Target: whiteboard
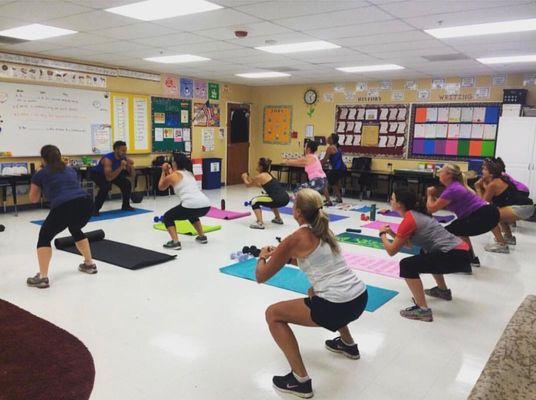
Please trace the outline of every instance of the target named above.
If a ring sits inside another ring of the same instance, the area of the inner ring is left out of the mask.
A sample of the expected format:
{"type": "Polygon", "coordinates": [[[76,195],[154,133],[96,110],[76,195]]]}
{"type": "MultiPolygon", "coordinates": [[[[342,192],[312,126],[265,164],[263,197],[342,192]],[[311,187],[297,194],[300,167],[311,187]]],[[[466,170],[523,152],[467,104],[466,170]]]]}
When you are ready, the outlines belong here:
{"type": "Polygon", "coordinates": [[[42,145],[51,144],[58,146],[63,155],[78,155],[97,154],[107,150],[98,144],[103,142],[103,137],[108,131],[111,139],[110,120],[110,102],[108,93],[104,92],[65,88],[0,82],[0,152],[11,152],[13,156],[38,156],[42,145]]]}

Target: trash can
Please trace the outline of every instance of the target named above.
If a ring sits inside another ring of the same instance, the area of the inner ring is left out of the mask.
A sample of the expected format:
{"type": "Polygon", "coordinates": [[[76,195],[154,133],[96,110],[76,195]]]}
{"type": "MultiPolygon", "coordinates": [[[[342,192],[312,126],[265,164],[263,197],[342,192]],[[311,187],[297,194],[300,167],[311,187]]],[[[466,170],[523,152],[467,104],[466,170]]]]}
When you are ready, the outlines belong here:
{"type": "Polygon", "coordinates": [[[203,166],[202,189],[217,189],[221,188],[221,166],[222,158],[203,158],[203,166]]]}

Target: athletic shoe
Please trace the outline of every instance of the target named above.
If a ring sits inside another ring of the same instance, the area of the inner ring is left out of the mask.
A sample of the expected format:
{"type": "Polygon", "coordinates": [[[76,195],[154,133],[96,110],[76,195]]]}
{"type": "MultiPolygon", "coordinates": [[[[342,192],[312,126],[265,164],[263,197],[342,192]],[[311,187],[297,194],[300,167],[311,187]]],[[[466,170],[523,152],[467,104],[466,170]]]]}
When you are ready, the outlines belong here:
{"type": "Polygon", "coordinates": [[[480,261],[478,257],[474,257],[470,263],[471,267],[474,268],[479,268],[481,266],[480,261]]]}
{"type": "Polygon", "coordinates": [[[442,289],[436,286],[430,289],[426,289],[424,290],[425,294],[431,297],[434,297],[449,301],[453,300],[452,299],[451,289],[442,289]]]}
{"type": "Polygon", "coordinates": [[[130,206],[125,206],[120,209],[123,211],[133,211],[137,209],[133,207],[129,205],[130,206]]]}
{"type": "Polygon", "coordinates": [[[484,247],[485,251],[489,252],[498,253],[508,254],[510,252],[509,249],[508,245],[506,244],[496,242],[487,245],[484,247]]]}
{"type": "Polygon", "coordinates": [[[345,344],[340,337],[336,337],[335,339],[331,340],[326,340],[325,345],[326,349],[335,353],[340,353],[348,358],[356,360],[360,358],[360,355],[357,344],[349,345],[345,344]]]}
{"type": "Polygon", "coordinates": [[[200,243],[203,244],[207,244],[208,242],[208,240],[206,236],[204,235],[202,236],[197,236],[195,240],[200,243]]]}
{"type": "Polygon", "coordinates": [[[334,206],[333,202],[331,201],[327,202],[326,200],[323,205],[326,207],[330,207],[334,206]]]}
{"type": "Polygon", "coordinates": [[[86,265],[85,263],[81,263],[78,268],[80,272],[83,272],[89,274],[96,274],[98,271],[95,263],[94,263],[91,265],[86,265]]]}
{"type": "Polygon", "coordinates": [[[275,224],[282,225],[284,224],[283,220],[279,218],[275,218],[270,221],[275,224]]]}
{"type": "Polygon", "coordinates": [[[301,383],[295,378],[293,373],[291,371],[288,375],[284,376],[273,376],[273,385],[275,389],[281,392],[286,393],[292,394],[302,398],[309,398],[313,397],[312,382],[311,378],[308,381],[301,383]]]}
{"type": "Polygon", "coordinates": [[[261,229],[261,230],[265,229],[265,228],[264,224],[259,222],[256,222],[250,225],[251,230],[252,229],[261,229]]]}
{"type": "Polygon", "coordinates": [[[172,241],[169,241],[163,245],[164,248],[171,249],[181,250],[181,244],[179,240],[179,242],[175,242],[171,240],[172,241]]]}
{"type": "Polygon", "coordinates": [[[400,311],[400,314],[402,317],[414,320],[418,320],[428,322],[432,322],[433,320],[432,309],[424,309],[416,305],[415,305],[400,311]]]}
{"type": "Polygon", "coordinates": [[[42,278],[40,277],[40,273],[38,273],[33,277],[27,278],[27,285],[31,287],[41,288],[47,288],[50,286],[48,277],[42,278]]]}
{"type": "Polygon", "coordinates": [[[514,236],[504,236],[504,239],[507,245],[511,245],[515,246],[516,244],[516,237],[514,236]]]}

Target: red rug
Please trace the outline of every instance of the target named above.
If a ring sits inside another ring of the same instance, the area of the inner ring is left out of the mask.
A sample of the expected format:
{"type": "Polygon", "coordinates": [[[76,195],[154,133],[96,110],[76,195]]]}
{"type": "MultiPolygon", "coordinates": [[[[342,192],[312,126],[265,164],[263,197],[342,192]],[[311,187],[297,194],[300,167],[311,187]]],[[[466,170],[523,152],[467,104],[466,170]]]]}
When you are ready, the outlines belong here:
{"type": "Polygon", "coordinates": [[[95,376],[95,369],[93,359],[89,351],[81,341],[66,331],[6,301],[0,300],[0,400],[82,400],[89,399],[93,387],[95,376]]]}

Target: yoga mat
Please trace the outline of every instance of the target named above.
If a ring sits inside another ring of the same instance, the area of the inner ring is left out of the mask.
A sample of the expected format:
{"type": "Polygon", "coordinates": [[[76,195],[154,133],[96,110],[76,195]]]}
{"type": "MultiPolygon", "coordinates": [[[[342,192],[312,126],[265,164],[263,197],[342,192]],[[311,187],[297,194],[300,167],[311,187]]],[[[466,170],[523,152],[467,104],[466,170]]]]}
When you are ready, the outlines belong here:
{"type": "Polygon", "coordinates": [[[382,275],[394,278],[399,278],[399,261],[389,258],[379,258],[361,254],[346,252],[342,252],[347,264],[350,268],[382,275]]]}
{"type": "Polygon", "coordinates": [[[48,399],[77,400],[89,400],[93,388],[95,375],[95,367],[92,355],[85,345],[71,333],[8,302],[0,299],[0,341],[1,345],[0,360],[0,398],[7,400],[27,399],[38,400],[48,399]]]}
{"type": "Polygon", "coordinates": [[[392,222],[387,221],[375,220],[377,221],[372,221],[364,225],[361,225],[361,228],[365,228],[379,230],[385,226],[385,225],[389,225],[393,231],[394,232],[396,233],[400,224],[392,222]]]}
{"type": "MultiPolygon", "coordinates": [[[[178,234],[196,236],[197,232],[191,223],[187,219],[182,221],[175,221],[175,224],[178,234]]],[[[220,225],[203,225],[204,233],[208,233],[222,229],[220,225]]],[[[163,222],[153,224],[153,228],[157,230],[165,231],[167,230],[163,222]]]]}
{"type": "MultiPolygon", "coordinates": [[[[328,214],[329,220],[331,222],[336,222],[336,221],[349,218],[349,217],[336,214],[328,214]]],[[[288,215],[293,215],[293,211],[292,208],[288,207],[283,207],[279,208],[280,213],[288,215]]],[[[271,210],[268,208],[262,207],[266,210],[271,210]]]]}
{"type": "MultiPolygon", "coordinates": [[[[139,208],[134,209],[136,210],[128,211],[124,211],[120,209],[101,212],[99,216],[92,216],[88,222],[96,222],[100,221],[133,216],[153,212],[150,210],[139,208]]],[[[30,222],[41,226],[44,222],[44,220],[35,220],[30,222]]]]}
{"type": "MultiPolygon", "coordinates": [[[[267,281],[265,283],[272,286],[296,292],[307,296],[307,291],[311,286],[306,276],[302,271],[295,267],[288,266],[284,266],[279,272],[267,281]]],[[[365,309],[370,312],[375,311],[398,294],[398,292],[369,285],[367,285],[368,295],[368,302],[365,309]]],[[[220,268],[220,272],[229,275],[242,278],[249,280],[256,281],[255,274],[257,259],[251,259],[246,261],[220,268]]]]}
{"type": "MultiPolygon", "coordinates": [[[[434,218],[440,223],[447,223],[455,219],[455,216],[451,215],[434,215],[434,218]]],[[[392,210],[388,210],[383,212],[379,212],[379,214],[392,217],[397,217],[401,218],[401,215],[397,212],[392,210]]]]}
{"type": "Polygon", "coordinates": [[[353,208],[350,210],[364,213],[367,213],[371,211],[371,207],[369,206],[362,206],[358,208],[353,208]]]}
{"type": "Polygon", "coordinates": [[[208,217],[219,219],[231,220],[248,216],[252,213],[248,212],[236,212],[227,210],[223,210],[213,207],[211,207],[209,211],[206,215],[208,217]]]}
{"type": "MultiPolygon", "coordinates": [[[[366,247],[382,250],[385,250],[382,242],[380,238],[375,236],[370,236],[356,233],[344,232],[336,236],[338,241],[345,243],[366,247]]],[[[416,255],[420,253],[420,248],[416,246],[412,246],[411,248],[406,247],[402,247],[400,250],[401,253],[416,255]]]]}
{"type": "MultiPolygon", "coordinates": [[[[100,230],[85,233],[90,242],[91,252],[94,259],[131,270],[135,270],[163,263],[174,259],[177,255],[170,255],[110,240],[104,239],[105,235],[104,231],[100,230]]],[[[57,249],[65,251],[74,254],[79,254],[73,237],[70,236],[56,239],[54,243],[57,249]]]]}

